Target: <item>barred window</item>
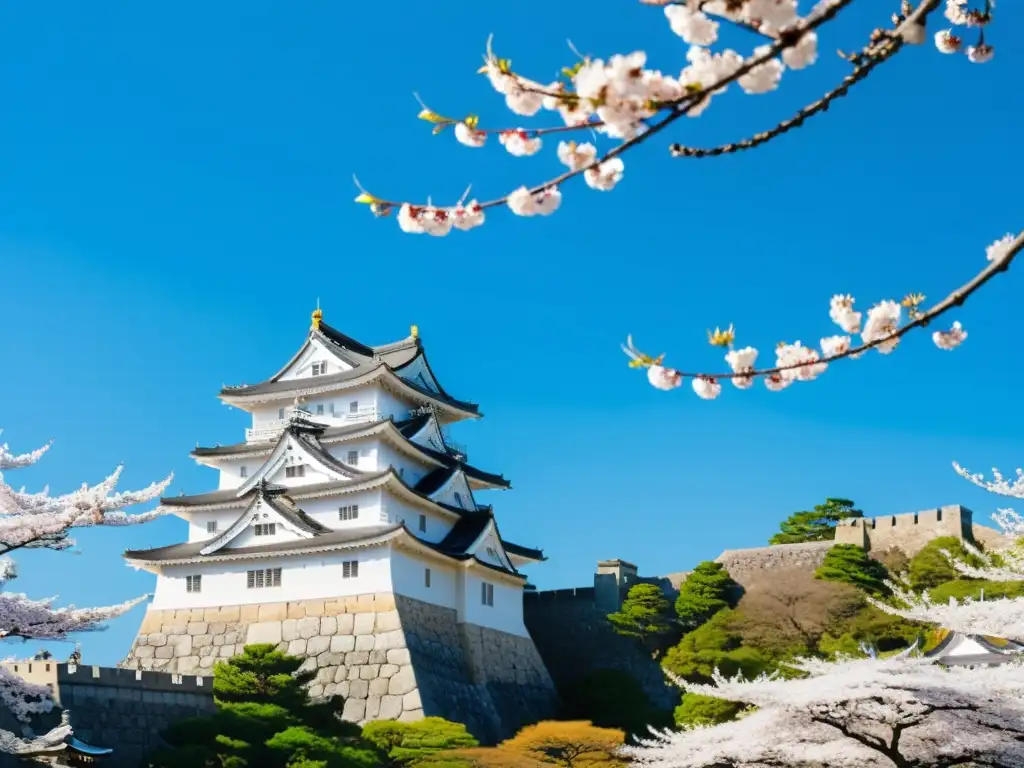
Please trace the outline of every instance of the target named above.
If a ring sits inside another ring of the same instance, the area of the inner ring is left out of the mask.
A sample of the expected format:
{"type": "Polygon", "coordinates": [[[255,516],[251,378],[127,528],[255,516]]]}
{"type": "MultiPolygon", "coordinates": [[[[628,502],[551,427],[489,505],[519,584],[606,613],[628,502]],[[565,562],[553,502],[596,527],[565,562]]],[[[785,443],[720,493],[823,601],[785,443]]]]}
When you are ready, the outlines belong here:
{"type": "Polygon", "coordinates": [[[351,450],[347,452],[347,464],[353,466],[358,465],[359,461],[359,454],[358,450],[351,450]]]}
{"type": "Polygon", "coordinates": [[[345,521],[358,519],[359,515],[359,504],[351,504],[353,505],[343,506],[339,508],[339,520],[345,521]]]}
{"type": "Polygon", "coordinates": [[[482,590],[481,594],[482,600],[482,604],[486,606],[493,606],[494,595],[493,588],[493,584],[485,582],[481,583],[482,590]]]}
{"type": "Polygon", "coordinates": [[[218,522],[215,520],[211,521],[207,521],[206,527],[207,533],[216,533],[218,529],[218,522]]]}
{"type": "Polygon", "coordinates": [[[261,523],[254,526],[256,536],[272,536],[276,534],[276,523],[261,523]]]}
{"type": "Polygon", "coordinates": [[[268,569],[247,570],[247,588],[256,588],[277,587],[281,586],[281,568],[268,568],[268,569]]]}
{"type": "Polygon", "coordinates": [[[427,518],[425,514],[419,514],[419,522],[418,527],[420,532],[426,532],[427,528],[427,518]]]}
{"type": "Polygon", "coordinates": [[[431,572],[430,568],[425,568],[425,577],[424,584],[427,589],[431,586],[431,572]]]}
{"type": "Polygon", "coordinates": [[[342,564],[342,578],[357,578],[359,574],[359,561],[354,560],[352,561],[344,561],[342,564]]]}
{"type": "Polygon", "coordinates": [[[186,589],[187,593],[197,593],[201,592],[201,575],[188,575],[186,578],[186,589]]]}
{"type": "Polygon", "coordinates": [[[293,465],[285,467],[285,472],[286,478],[300,478],[305,476],[305,465],[299,464],[301,465],[293,465]]]}

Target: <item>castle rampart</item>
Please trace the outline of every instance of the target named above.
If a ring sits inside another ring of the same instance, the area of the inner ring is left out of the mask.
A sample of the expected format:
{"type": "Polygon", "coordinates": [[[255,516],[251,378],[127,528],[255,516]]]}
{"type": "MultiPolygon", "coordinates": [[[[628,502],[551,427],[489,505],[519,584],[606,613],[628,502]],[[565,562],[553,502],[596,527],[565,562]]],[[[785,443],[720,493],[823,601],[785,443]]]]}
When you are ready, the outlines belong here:
{"type": "MultiPolygon", "coordinates": [[[[3,663],[4,667],[27,680],[50,686],[59,709],[70,710],[70,722],[77,738],[92,745],[114,749],[113,754],[104,759],[104,765],[120,768],[137,768],[142,757],[160,745],[160,735],[173,721],[212,712],[214,707],[211,677],[172,674],[36,660],[3,663]]],[[[48,717],[39,719],[37,732],[56,724],[59,715],[52,713],[48,717]]]]}
{"type": "Polygon", "coordinates": [[[869,550],[878,551],[897,547],[910,557],[916,554],[930,541],[941,536],[949,536],[973,542],[975,529],[981,526],[973,526],[972,511],[960,505],[950,505],[917,512],[844,521],[837,526],[835,543],[855,544],[869,550]]]}

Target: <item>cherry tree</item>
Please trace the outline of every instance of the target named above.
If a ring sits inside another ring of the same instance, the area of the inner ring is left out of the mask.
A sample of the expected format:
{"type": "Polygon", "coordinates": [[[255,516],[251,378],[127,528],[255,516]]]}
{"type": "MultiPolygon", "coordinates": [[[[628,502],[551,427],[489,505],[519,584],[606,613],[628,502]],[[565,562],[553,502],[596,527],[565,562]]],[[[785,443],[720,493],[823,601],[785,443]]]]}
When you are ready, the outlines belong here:
{"type": "MultiPolygon", "coordinates": [[[[950,600],[946,602],[935,602],[926,593],[916,594],[904,583],[890,582],[895,602],[871,600],[880,610],[912,620],[935,624],[956,632],[1019,640],[1024,639],[1024,598],[978,599],[950,600]]],[[[1003,535],[991,548],[994,552],[983,552],[969,542],[964,543],[965,548],[981,566],[965,562],[948,552],[944,553],[956,570],[966,577],[1001,582],[1024,581],[1024,553],[1019,546],[1024,533],[1024,518],[1012,509],[998,509],[993,518],[1003,535]]],[[[1011,482],[997,470],[993,470],[993,480],[987,481],[983,475],[972,473],[954,462],[954,470],[971,482],[995,494],[1015,498],[1024,498],[1024,471],[1018,468],[1016,480],[1011,482]]]]}
{"type": "Polygon", "coordinates": [[[892,658],[840,659],[836,661],[809,659],[791,664],[806,675],[789,681],[766,675],[752,681],[716,675],[712,685],[680,684],[686,691],[745,703],[758,708],[727,724],[660,732],[623,751],[633,762],[658,768],[736,768],[773,766],[853,768],[935,768],[969,764],[999,768],[1019,768],[1024,765],[1024,666],[1015,664],[980,669],[944,668],[910,650],[892,658]]]}
{"type": "MultiPolygon", "coordinates": [[[[6,444],[0,444],[0,583],[4,586],[17,576],[15,563],[8,555],[16,550],[29,548],[68,549],[76,543],[69,536],[71,529],[103,525],[116,526],[144,523],[164,514],[161,508],[134,514],[126,513],[123,509],[158,498],[172,480],[171,476],[140,491],[115,492],[122,468],[94,486],[84,484],[78,490],[62,495],[51,495],[48,489],[33,493],[17,490],[6,482],[4,472],[33,465],[41,459],[49,445],[25,454],[13,454],[6,444]]],[[[64,640],[71,633],[101,629],[104,621],[120,616],[149,596],[138,597],[115,606],[92,608],[54,607],[55,598],[31,599],[26,594],[3,591],[0,595],[0,638],[64,640]]],[[[0,701],[21,723],[28,723],[33,716],[51,711],[54,705],[47,687],[26,682],[5,667],[0,667],[0,701]]],[[[0,752],[13,753],[35,751],[47,745],[58,745],[71,732],[65,718],[63,724],[43,736],[23,738],[6,731],[0,731],[0,752]]]]}
{"type": "MultiPolygon", "coordinates": [[[[484,127],[476,114],[452,119],[421,103],[419,117],[432,125],[435,134],[450,133],[464,147],[481,152],[492,137],[514,158],[538,154],[548,139],[559,139],[555,154],[566,170],[546,181],[519,188],[488,201],[468,200],[469,190],[454,205],[442,206],[379,197],[360,186],[357,199],[379,217],[395,216],[402,232],[440,236],[481,227],[489,214],[505,209],[520,217],[548,216],[559,210],[565,185],[579,177],[595,192],[611,192],[625,176],[624,155],[635,146],[651,139],[682,118],[696,119],[734,85],[747,94],[760,95],[777,90],[786,71],[802,73],[818,60],[819,32],[836,21],[853,0],[821,0],[802,16],[796,0],[639,0],[643,4],[660,8],[671,32],[690,45],[685,66],[677,77],[648,67],[644,51],[615,55],[606,61],[581,55],[574,66],[563,69],[563,80],[545,84],[514,71],[510,60],[496,55],[489,39],[481,72],[517,117],[530,118],[544,112],[560,124],[537,127],[484,127]],[[717,45],[721,25],[733,25],[756,34],[762,42],[748,55],[717,45]],[[582,133],[593,140],[577,143],[572,136],[582,133]],[[613,143],[606,151],[597,149],[605,141],[613,143]]],[[[829,302],[829,316],[842,332],[823,336],[817,345],[793,341],[776,346],[774,365],[757,368],[758,348],[737,345],[733,326],[708,334],[711,345],[725,349],[726,370],[713,373],[667,367],[663,355],[653,356],[640,351],[629,337],[624,349],[633,367],[646,369],[649,382],[658,389],[673,390],[689,379],[695,393],[704,400],[719,397],[724,379],[740,389],[749,389],[759,377],[772,392],[819,377],[832,361],[857,358],[873,349],[884,355],[894,351],[905,334],[928,325],[957,306],[997,274],[1006,270],[1024,246],[1024,231],[1003,236],[987,247],[988,265],[938,303],[925,309],[925,296],[915,292],[900,299],[881,299],[862,314],[849,294],[834,295],[829,302]]],[[[712,157],[752,150],[808,123],[905,49],[927,41],[926,21],[942,6],[942,0],[901,1],[888,28],[877,27],[860,49],[843,55],[851,70],[840,82],[788,119],[747,139],[709,148],[670,144],[669,154],[679,160],[712,157]]],[[[995,1],[944,0],[944,28],[932,36],[939,54],[964,54],[969,62],[982,65],[992,59],[996,50],[986,36],[994,17],[995,1]]],[[[931,333],[938,348],[952,351],[967,338],[967,331],[957,322],[931,333]]]]}

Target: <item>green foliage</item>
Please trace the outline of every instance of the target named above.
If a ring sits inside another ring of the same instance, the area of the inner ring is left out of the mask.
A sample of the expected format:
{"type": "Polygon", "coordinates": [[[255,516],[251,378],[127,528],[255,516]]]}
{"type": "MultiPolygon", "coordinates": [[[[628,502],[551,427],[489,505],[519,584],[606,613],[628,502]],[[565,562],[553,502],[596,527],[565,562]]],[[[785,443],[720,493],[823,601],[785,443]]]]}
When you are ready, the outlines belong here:
{"type": "Polygon", "coordinates": [[[660,728],[670,727],[672,723],[670,713],[661,711],[653,706],[637,680],[630,674],[620,670],[607,669],[594,672],[565,686],[566,690],[562,691],[563,710],[561,719],[570,720],[589,721],[599,727],[620,729],[628,734],[646,734],[649,725],[660,728]]]}
{"type": "Polygon", "coordinates": [[[917,590],[929,590],[946,582],[958,580],[960,575],[942,552],[947,551],[955,557],[976,566],[982,565],[975,556],[969,555],[960,540],[952,536],[944,536],[932,540],[914,556],[910,562],[908,573],[911,586],[917,590]]]}
{"type": "Polygon", "coordinates": [[[272,644],[246,646],[243,654],[215,666],[213,687],[217,711],[212,716],[178,721],[162,734],[168,747],[150,757],[148,763],[153,768],[371,768],[381,763],[379,752],[359,738],[359,728],[338,719],[335,704],[310,704],[305,686],[312,678],[312,674],[298,671],[303,660],[277,652],[272,644]]]}
{"type": "Polygon", "coordinates": [[[606,616],[616,632],[625,636],[639,638],[645,645],[656,644],[659,639],[670,632],[672,628],[668,618],[669,602],[659,587],[652,584],[637,584],[630,589],[619,611],[606,616]]]}
{"type": "Polygon", "coordinates": [[[854,502],[844,499],[828,498],[824,504],[816,505],[813,510],[796,512],[780,524],[780,531],[771,538],[769,543],[773,545],[819,541],[835,540],[835,525],[844,520],[863,517],[863,512],[854,508],[854,502]]]}
{"type": "Polygon", "coordinates": [[[443,751],[477,747],[479,742],[466,730],[464,725],[435,717],[429,717],[416,722],[376,721],[368,723],[363,729],[363,738],[394,762],[403,765],[418,765],[428,759],[431,766],[438,768],[437,760],[429,758],[443,751]]]}
{"type": "Polygon", "coordinates": [[[732,580],[723,564],[711,561],[705,561],[698,564],[694,570],[682,584],[675,605],[676,613],[683,627],[688,631],[694,630],[721,610],[733,606],[738,592],[738,585],[732,580]]]}
{"type": "Polygon", "coordinates": [[[692,693],[686,693],[675,710],[674,715],[676,725],[681,727],[718,725],[735,719],[740,712],[747,708],[745,704],[692,693]]]}
{"type": "Polygon", "coordinates": [[[871,559],[863,548],[852,544],[836,544],[826,554],[822,564],[815,572],[816,578],[850,584],[869,594],[876,596],[889,594],[890,590],[884,583],[889,575],[884,565],[876,560],[871,559]]]}
{"type": "Polygon", "coordinates": [[[959,601],[969,598],[979,599],[983,596],[987,599],[1016,598],[1024,596],[1024,582],[994,582],[966,579],[961,578],[941,584],[929,590],[930,597],[937,602],[947,602],[951,597],[959,601]]]}
{"type": "Polygon", "coordinates": [[[882,653],[906,648],[917,642],[920,646],[925,630],[924,626],[883,612],[863,601],[856,612],[831,623],[819,643],[818,651],[828,656],[839,652],[848,655],[861,655],[860,644],[872,646],[882,653]]]}
{"type": "Polygon", "coordinates": [[[757,650],[742,645],[742,635],[736,626],[737,616],[732,609],[724,609],[694,631],[687,633],[680,642],[665,654],[662,664],[667,670],[689,681],[705,683],[711,682],[713,672],[717,669],[728,677],[740,673],[749,678],[773,668],[772,660],[757,650]]]}

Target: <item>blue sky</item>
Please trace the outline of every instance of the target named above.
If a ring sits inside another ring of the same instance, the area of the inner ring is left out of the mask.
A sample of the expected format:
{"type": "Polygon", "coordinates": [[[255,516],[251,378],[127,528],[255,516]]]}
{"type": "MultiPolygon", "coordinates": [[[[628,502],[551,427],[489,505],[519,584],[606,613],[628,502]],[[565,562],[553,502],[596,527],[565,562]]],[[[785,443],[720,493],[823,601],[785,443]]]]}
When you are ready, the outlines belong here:
{"type": "MultiPolygon", "coordinates": [[[[897,353],[836,365],[821,380],[772,395],[759,386],[706,403],[687,388],[668,394],[653,390],[617,349],[626,334],[683,368],[722,369],[721,356],[706,344],[705,329],[734,322],[741,341],[768,351],[781,339],[811,342],[834,332],[826,312],[831,294],[851,291],[863,305],[916,290],[936,299],[984,267],[984,245],[1020,226],[1019,74],[1024,57],[1008,33],[1023,21],[1021,9],[1008,2],[991,33],[997,59],[982,67],[925,46],[907,50],[810,125],[754,152],[720,159],[670,160],[668,141],[708,146],[766,129],[837,82],[848,69],[831,51],[856,47],[888,14],[887,4],[859,3],[826,32],[820,64],[785,76],[781,92],[753,98],[731,90],[706,113],[627,155],[625,180],[611,194],[569,184],[561,211],[546,220],[493,215],[482,229],[441,239],[409,236],[353,203],[352,173],[379,196],[453,201],[470,181],[485,199],[558,173],[553,144],[533,158],[512,158],[496,142],[475,151],[417,122],[413,90],[442,114],[478,113],[492,127],[538,125],[510,115],[476,70],[488,33],[518,70],[545,80],[574,60],[564,41],[597,56],[643,48],[657,67],[676,74],[687,52],[659,11],[626,2],[410,4],[179,2],[171,14],[156,5],[110,0],[98,3],[6,4],[0,23],[0,303],[6,319],[0,341],[0,423],[11,446],[25,449],[56,440],[43,464],[7,479],[62,490],[99,480],[123,460],[125,487],[137,487],[174,471],[173,493],[211,490],[217,477],[188,458],[191,447],[241,439],[247,419],[215,398],[221,384],[257,381],[273,373],[301,343],[318,296],[328,322],[371,344],[401,338],[418,323],[436,372],[449,392],[480,403],[486,419],[456,428],[476,465],[511,477],[515,490],[493,497],[506,538],[545,549],[551,559],[530,572],[540,589],[588,584],[596,560],[622,556],[649,574],[684,570],[729,548],[763,545],[783,517],[833,496],[853,498],[869,514],[897,513],[962,502],[986,520],[998,501],[955,477],[949,462],[1011,470],[1021,461],[1020,360],[1016,353],[1018,276],[1012,272],[992,283],[957,313],[971,335],[956,353],[939,352],[925,334],[908,338],[897,353]]],[[[153,589],[154,576],[124,567],[122,550],[180,541],[186,525],[173,517],[140,528],[85,531],[80,554],[32,553],[22,556],[16,590],[80,605],[110,604],[153,589]]],[[[102,633],[81,637],[87,662],[111,664],[125,656],[144,609],[138,608],[102,633]]]]}

